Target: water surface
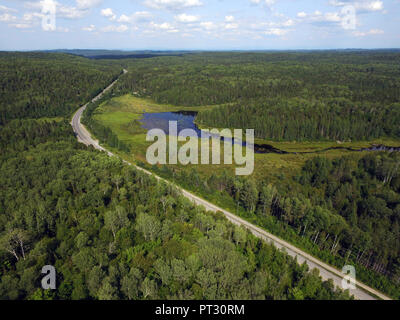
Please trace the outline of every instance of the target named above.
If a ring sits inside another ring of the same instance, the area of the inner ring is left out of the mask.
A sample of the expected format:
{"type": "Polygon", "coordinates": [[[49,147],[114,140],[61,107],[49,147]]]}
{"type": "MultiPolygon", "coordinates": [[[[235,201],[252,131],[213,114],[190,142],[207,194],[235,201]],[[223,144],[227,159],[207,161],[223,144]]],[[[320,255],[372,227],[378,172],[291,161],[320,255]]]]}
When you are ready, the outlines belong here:
{"type": "MultiPolygon", "coordinates": [[[[170,134],[169,129],[169,121],[177,121],[178,129],[178,133],[185,129],[192,129],[197,134],[192,136],[201,137],[202,131],[195,123],[195,119],[197,115],[197,112],[191,111],[180,111],[178,112],[146,113],[143,114],[143,118],[139,121],[142,123],[142,127],[147,130],[157,129],[161,129],[168,135],[170,134]]],[[[374,145],[368,148],[356,149],[345,147],[331,147],[323,150],[306,152],[289,152],[281,150],[267,144],[254,144],[254,152],[261,154],[269,153],[286,154],[306,154],[326,152],[326,151],[340,149],[356,152],[367,151],[379,151],[398,152],[400,151],[400,147],[393,147],[381,145],[374,145]]],[[[246,142],[239,140],[232,140],[232,144],[238,144],[245,147],[247,146],[246,142]]],[[[203,132],[204,137],[208,138],[212,136],[203,132]]],[[[225,141],[225,137],[213,136],[225,141]]]]}

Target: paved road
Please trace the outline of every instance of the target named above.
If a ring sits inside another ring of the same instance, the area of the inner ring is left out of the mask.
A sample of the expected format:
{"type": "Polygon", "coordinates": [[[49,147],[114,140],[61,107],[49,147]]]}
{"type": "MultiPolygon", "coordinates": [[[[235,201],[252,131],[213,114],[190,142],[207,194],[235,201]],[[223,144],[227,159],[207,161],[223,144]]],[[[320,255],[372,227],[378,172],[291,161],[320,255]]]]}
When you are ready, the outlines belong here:
{"type": "MultiPolygon", "coordinates": [[[[256,236],[270,243],[274,244],[277,248],[285,250],[291,256],[297,259],[300,264],[306,262],[311,269],[317,268],[321,276],[324,280],[332,279],[336,286],[341,287],[343,275],[340,271],[315,258],[285,241],[250,223],[231,213],[177,186],[181,191],[184,196],[194,203],[198,205],[204,206],[207,210],[215,212],[219,211],[223,213],[229,221],[237,225],[245,227],[249,230],[256,236]]],[[[116,156],[98,144],[100,143],[92,138],[90,134],[87,130],[81,123],[81,117],[88,104],[86,104],[77,111],[72,120],[71,124],[79,142],[83,143],[88,146],[91,145],[97,149],[105,152],[110,156],[116,156]]],[[[357,282],[357,288],[349,291],[354,295],[356,299],[365,300],[375,300],[374,295],[387,301],[391,299],[376,290],[367,286],[360,282],[357,282]]],[[[91,101],[95,101],[101,98],[103,94],[112,88],[118,80],[116,80],[100,94],[91,101]]],[[[142,168],[134,166],[139,170],[153,176],[159,180],[165,181],[167,183],[171,183],[142,168]]],[[[124,161],[127,164],[132,165],[130,162],[124,161]]],[[[124,69],[124,73],[128,72],[124,69]]]]}

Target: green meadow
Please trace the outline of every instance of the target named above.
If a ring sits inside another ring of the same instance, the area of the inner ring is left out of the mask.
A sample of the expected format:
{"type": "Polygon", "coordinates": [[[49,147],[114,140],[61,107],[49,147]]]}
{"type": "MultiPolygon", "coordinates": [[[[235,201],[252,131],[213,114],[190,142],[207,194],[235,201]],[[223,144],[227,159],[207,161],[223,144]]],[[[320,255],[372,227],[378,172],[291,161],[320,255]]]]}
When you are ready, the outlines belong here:
{"type": "MultiPolygon", "coordinates": [[[[156,103],[149,99],[139,98],[128,94],[122,96],[113,98],[105,102],[96,110],[95,119],[99,121],[104,125],[112,129],[113,132],[117,134],[120,140],[131,145],[132,154],[120,154],[123,158],[137,161],[146,162],[146,152],[148,148],[153,142],[146,142],[146,130],[142,128],[141,121],[143,113],[151,113],[185,111],[200,111],[217,107],[217,106],[188,107],[163,104],[156,103]]],[[[346,155],[350,155],[356,159],[362,157],[367,152],[353,152],[342,149],[334,149],[316,153],[315,152],[327,149],[340,147],[358,149],[370,146],[374,144],[383,144],[391,146],[399,146],[400,142],[392,139],[379,139],[372,141],[350,142],[320,142],[279,142],[256,139],[254,143],[261,144],[268,144],[276,148],[289,152],[298,152],[298,154],[276,154],[272,153],[262,154],[255,154],[255,169],[253,175],[255,179],[264,178],[268,178],[273,182],[278,179],[296,174],[304,164],[308,160],[318,155],[332,159],[346,155]],[[313,152],[307,154],[301,152],[313,152]]],[[[222,158],[223,152],[223,143],[221,143],[221,165],[172,165],[175,169],[184,170],[190,170],[194,168],[201,174],[209,175],[222,173],[223,171],[234,172],[235,165],[225,165],[222,158]]],[[[179,143],[180,146],[184,143],[179,143]]]]}

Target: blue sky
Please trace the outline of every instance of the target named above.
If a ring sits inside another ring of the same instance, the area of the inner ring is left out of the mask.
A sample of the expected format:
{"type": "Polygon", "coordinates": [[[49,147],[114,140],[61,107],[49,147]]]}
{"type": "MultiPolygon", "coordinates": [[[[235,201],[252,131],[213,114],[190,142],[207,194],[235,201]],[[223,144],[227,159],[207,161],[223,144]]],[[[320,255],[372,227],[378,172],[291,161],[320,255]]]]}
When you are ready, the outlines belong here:
{"type": "Polygon", "coordinates": [[[164,50],[169,49],[224,50],[313,49],[356,48],[400,48],[400,0],[225,0],[52,0],[0,0],[0,50],[27,50],[72,48],[99,49],[145,49],[164,50]],[[53,4],[56,9],[55,22],[48,27],[43,26],[48,11],[53,4]]]}

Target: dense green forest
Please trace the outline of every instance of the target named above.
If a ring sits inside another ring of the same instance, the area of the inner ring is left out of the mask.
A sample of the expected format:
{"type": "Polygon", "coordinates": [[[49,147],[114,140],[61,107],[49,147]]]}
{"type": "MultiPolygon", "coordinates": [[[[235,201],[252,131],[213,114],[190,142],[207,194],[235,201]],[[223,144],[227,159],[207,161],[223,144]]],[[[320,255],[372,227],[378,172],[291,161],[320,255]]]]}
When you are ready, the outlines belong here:
{"type": "Polygon", "coordinates": [[[109,62],[98,63],[84,58],[62,54],[24,53],[0,52],[0,125],[13,119],[67,116],[80,105],[85,103],[113,81],[121,72],[121,67],[109,62]]]}
{"type": "MultiPolygon", "coordinates": [[[[228,222],[222,214],[212,214],[186,200],[176,189],[144,174],[116,159],[78,143],[69,123],[70,114],[112,81],[122,70],[104,61],[96,63],[85,59],[58,54],[28,53],[1,53],[1,72],[0,179],[0,299],[255,299],[349,299],[349,294],[335,289],[331,281],[324,283],[315,271],[309,272],[307,265],[300,265],[287,255],[228,222]],[[41,268],[48,264],[56,266],[57,275],[57,291],[44,291],[40,288],[41,268]],[[55,116],[61,117],[56,121],[48,119],[55,116]]],[[[89,123],[106,143],[116,142],[115,147],[121,148],[117,137],[95,123],[89,123]]],[[[98,104],[91,104],[88,109],[90,114],[98,104]]]]}
{"type": "Polygon", "coordinates": [[[149,96],[157,102],[185,106],[224,105],[209,111],[200,113],[197,120],[201,124],[216,127],[255,128],[257,138],[276,140],[366,140],[384,136],[399,137],[400,109],[400,67],[399,69],[400,56],[399,52],[381,51],[339,52],[330,52],[284,53],[207,53],[136,61],[129,64],[130,71],[116,89],[117,92],[134,93],[141,96],[149,96]]]}
{"type": "Polygon", "coordinates": [[[256,180],[239,177],[235,177],[227,173],[220,175],[213,174],[207,178],[194,171],[186,172],[164,166],[160,168],[152,167],[159,175],[176,182],[186,188],[235,211],[244,218],[290,241],[307,250],[314,255],[340,268],[348,262],[356,265],[359,279],[399,299],[400,296],[400,153],[374,153],[357,160],[351,157],[344,157],[333,160],[317,157],[307,162],[299,174],[290,179],[281,176],[279,184],[272,184],[267,180],[256,180]]]}
{"type": "MultiPolygon", "coordinates": [[[[383,137],[400,138],[400,85],[399,52],[377,51],[262,53],[205,53],[132,62],[128,64],[129,72],[114,90],[114,94],[129,93],[141,97],[150,97],[157,102],[186,106],[201,106],[195,122],[208,127],[254,128],[258,138],[279,141],[366,141],[383,137]],[[211,109],[200,111],[203,105],[216,105],[211,109]]],[[[322,259],[339,267],[350,261],[357,266],[362,280],[395,297],[400,297],[400,242],[399,217],[400,199],[399,180],[400,174],[399,155],[395,153],[373,153],[366,157],[354,156],[334,159],[316,158],[304,164],[302,171],[290,178],[276,171],[278,181],[242,179],[226,174],[202,175],[195,171],[144,166],[211,200],[224,205],[249,220],[305,248],[322,259]]]]}
{"type": "Polygon", "coordinates": [[[1,128],[2,146],[5,139],[11,139],[7,152],[0,155],[0,278],[0,299],[298,299],[349,299],[349,294],[334,290],[332,282],[322,282],[315,272],[307,272],[307,265],[300,266],[290,257],[228,222],[222,215],[206,213],[179,194],[177,190],[126,165],[122,161],[85,147],[72,140],[73,133],[67,121],[58,123],[17,120],[1,128]],[[58,290],[53,291],[40,290],[41,267],[49,264],[56,266],[58,290]],[[17,127],[17,136],[6,136],[17,127]]]}
{"type": "MultiPolygon", "coordinates": [[[[361,52],[279,53],[208,53],[118,61],[95,61],[63,54],[25,53],[0,53],[0,299],[348,299],[347,293],[334,290],[331,282],[322,282],[318,276],[286,255],[226,221],[222,215],[207,213],[184,199],[176,190],[149,177],[115,159],[77,143],[69,123],[72,112],[88,101],[121,74],[122,66],[129,69],[109,95],[89,105],[82,121],[100,141],[129,154],[131,147],[120,140],[117,135],[91,117],[99,104],[113,96],[129,93],[142,97],[150,97],[157,102],[188,106],[218,105],[210,111],[200,111],[196,122],[217,127],[255,128],[257,137],[272,140],[365,140],[382,137],[399,137],[400,109],[399,54],[387,51],[361,52]],[[40,290],[41,266],[53,264],[58,272],[58,291],[50,292],[40,290]],[[45,118],[57,117],[65,119],[57,122],[45,118]]],[[[304,163],[302,169],[293,176],[285,176],[277,170],[275,182],[235,177],[227,173],[207,176],[168,167],[145,167],[217,203],[221,200],[229,208],[246,219],[303,248],[319,258],[340,268],[348,262],[357,266],[357,278],[395,298],[400,298],[400,157],[399,153],[375,152],[332,159],[317,157],[304,163]]]]}
{"type": "Polygon", "coordinates": [[[310,100],[298,98],[292,98],[287,100],[262,98],[252,101],[246,100],[240,101],[228,106],[219,107],[210,111],[200,112],[197,118],[197,123],[213,127],[241,128],[245,129],[254,127],[257,138],[279,141],[309,141],[324,140],[343,141],[354,140],[358,141],[369,140],[385,137],[400,137],[400,103],[392,103],[388,105],[366,102],[355,105],[351,100],[340,97],[332,98],[324,100],[310,100]]]}

